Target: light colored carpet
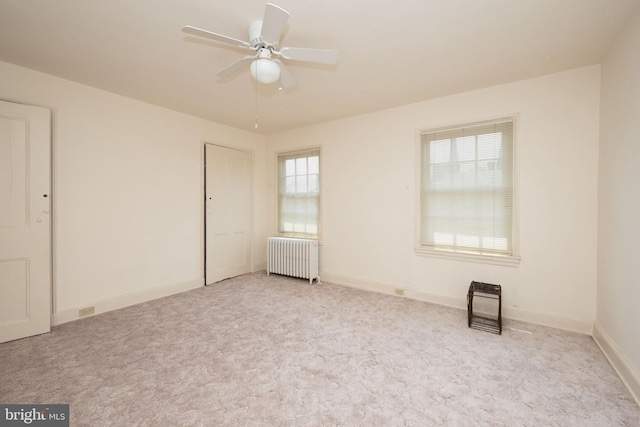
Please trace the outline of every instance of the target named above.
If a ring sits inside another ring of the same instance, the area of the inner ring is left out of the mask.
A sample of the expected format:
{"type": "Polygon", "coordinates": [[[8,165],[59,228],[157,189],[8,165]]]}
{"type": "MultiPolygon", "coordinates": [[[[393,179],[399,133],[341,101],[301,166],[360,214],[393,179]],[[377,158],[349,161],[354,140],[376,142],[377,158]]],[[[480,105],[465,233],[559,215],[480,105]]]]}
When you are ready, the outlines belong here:
{"type": "Polygon", "coordinates": [[[259,272],[163,299],[61,325],[48,334],[0,345],[0,403],[70,403],[71,425],[102,426],[406,426],[640,426],[640,410],[590,337],[519,322],[506,321],[502,336],[467,328],[465,311],[323,283],[311,285],[304,281],[259,272]]]}

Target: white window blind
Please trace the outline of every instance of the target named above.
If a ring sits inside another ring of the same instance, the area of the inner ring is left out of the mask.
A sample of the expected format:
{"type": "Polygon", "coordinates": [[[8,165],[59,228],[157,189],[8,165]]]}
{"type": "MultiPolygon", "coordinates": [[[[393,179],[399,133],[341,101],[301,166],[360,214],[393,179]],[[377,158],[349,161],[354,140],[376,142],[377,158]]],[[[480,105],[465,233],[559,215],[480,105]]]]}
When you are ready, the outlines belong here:
{"type": "Polygon", "coordinates": [[[513,118],[497,121],[421,133],[421,219],[420,245],[439,249],[495,255],[513,255],[513,118]]]}
{"type": "Polygon", "coordinates": [[[299,235],[319,236],[320,174],[320,149],[313,149],[300,152],[282,154],[278,156],[279,203],[278,214],[278,229],[280,233],[299,235]]]}

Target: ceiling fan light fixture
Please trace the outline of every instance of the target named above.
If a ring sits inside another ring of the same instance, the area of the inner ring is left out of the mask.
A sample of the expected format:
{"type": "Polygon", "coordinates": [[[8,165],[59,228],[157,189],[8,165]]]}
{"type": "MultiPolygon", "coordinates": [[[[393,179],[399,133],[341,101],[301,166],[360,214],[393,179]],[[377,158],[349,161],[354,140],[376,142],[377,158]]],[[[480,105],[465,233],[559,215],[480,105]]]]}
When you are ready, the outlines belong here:
{"type": "Polygon", "coordinates": [[[251,76],[259,82],[265,84],[271,84],[279,80],[280,76],[280,67],[270,59],[263,58],[259,58],[251,63],[250,68],[251,76]]]}

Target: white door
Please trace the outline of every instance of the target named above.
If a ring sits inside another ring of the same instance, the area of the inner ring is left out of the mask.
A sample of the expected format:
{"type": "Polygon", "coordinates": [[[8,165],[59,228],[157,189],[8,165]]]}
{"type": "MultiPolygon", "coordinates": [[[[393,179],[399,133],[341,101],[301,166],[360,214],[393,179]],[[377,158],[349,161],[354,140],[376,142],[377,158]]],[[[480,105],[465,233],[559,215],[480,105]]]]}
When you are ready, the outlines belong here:
{"type": "Polygon", "coordinates": [[[224,279],[251,272],[251,199],[252,165],[251,153],[209,144],[205,144],[205,172],[206,237],[205,254],[206,284],[211,284],[224,279]]]}
{"type": "Polygon", "coordinates": [[[48,109],[0,101],[0,343],[50,331],[51,305],[51,296],[50,169],[50,113],[48,109]]]}

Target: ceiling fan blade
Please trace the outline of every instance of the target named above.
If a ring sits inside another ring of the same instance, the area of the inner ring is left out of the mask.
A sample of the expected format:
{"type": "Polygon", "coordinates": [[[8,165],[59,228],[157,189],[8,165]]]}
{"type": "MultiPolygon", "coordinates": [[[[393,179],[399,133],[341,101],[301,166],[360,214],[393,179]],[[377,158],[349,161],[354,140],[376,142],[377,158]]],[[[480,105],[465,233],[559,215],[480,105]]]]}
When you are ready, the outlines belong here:
{"type": "Polygon", "coordinates": [[[280,70],[280,80],[281,86],[285,89],[290,89],[294,88],[298,86],[298,84],[296,80],[286,67],[280,60],[274,59],[273,61],[279,66],[280,70]]]}
{"type": "Polygon", "coordinates": [[[267,3],[263,20],[261,34],[263,41],[270,44],[278,44],[282,33],[290,15],[287,11],[271,3],[267,3]]]}
{"type": "Polygon", "coordinates": [[[251,48],[251,46],[248,42],[215,33],[205,30],[201,29],[191,26],[184,26],[182,29],[183,32],[193,35],[210,39],[239,47],[247,48],[251,48]]]}
{"type": "Polygon", "coordinates": [[[338,52],[334,50],[313,49],[284,47],[280,51],[281,56],[286,59],[302,61],[315,63],[335,65],[338,61],[338,52]]]}
{"type": "Polygon", "coordinates": [[[224,68],[217,72],[216,75],[217,77],[224,78],[229,77],[239,71],[243,68],[247,66],[254,60],[257,58],[257,54],[256,56],[246,56],[224,68]]]}

